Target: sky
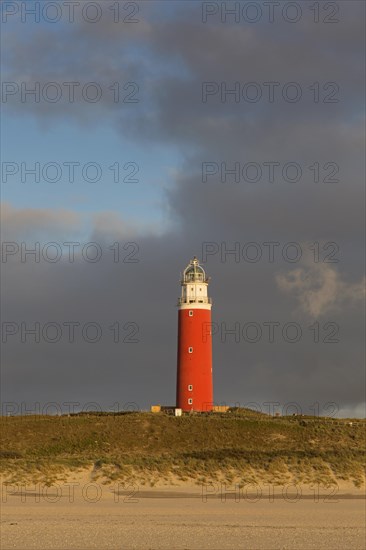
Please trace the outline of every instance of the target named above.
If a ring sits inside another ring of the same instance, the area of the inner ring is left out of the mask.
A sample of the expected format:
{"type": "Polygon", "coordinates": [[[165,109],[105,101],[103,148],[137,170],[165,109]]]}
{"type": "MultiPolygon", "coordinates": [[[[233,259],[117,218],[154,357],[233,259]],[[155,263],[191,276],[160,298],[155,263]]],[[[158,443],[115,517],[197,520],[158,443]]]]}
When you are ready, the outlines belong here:
{"type": "Polygon", "coordinates": [[[1,190],[2,224],[2,414],[97,409],[110,410],[147,409],[153,404],[175,404],[177,336],[177,299],[180,294],[180,274],[195,254],[211,278],[209,293],[212,297],[214,399],[217,404],[248,406],[270,412],[362,417],[365,413],[364,282],[365,250],[364,167],[364,76],[365,8],[363,2],[213,2],[183,1],[101,2],[2,2],[2,28],[2,167],[1,190]]]}

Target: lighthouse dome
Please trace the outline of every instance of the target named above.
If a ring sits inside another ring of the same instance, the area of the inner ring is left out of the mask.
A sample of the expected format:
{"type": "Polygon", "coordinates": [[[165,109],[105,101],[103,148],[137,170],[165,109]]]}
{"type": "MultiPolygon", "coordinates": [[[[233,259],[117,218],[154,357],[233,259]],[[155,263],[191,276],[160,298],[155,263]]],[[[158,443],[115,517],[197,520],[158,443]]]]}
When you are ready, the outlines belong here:
{"type": "Polygon", "coordinates": [[[200,266],[198,260],[195,256],[190,262],[186,269],[184,271],[183,278],[183,282],[206,282],[206,277],[204,269],[200,266]]]}

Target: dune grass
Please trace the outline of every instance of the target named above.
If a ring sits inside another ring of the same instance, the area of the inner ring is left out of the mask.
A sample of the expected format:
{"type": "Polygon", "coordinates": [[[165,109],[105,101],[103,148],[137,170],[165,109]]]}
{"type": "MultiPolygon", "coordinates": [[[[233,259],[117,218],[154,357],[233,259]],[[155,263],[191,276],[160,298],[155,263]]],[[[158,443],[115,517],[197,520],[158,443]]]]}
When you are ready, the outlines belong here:
{"type": "Polygon", "coordinates": [[[365,420],[337,420],[329,418],[271,417],[244,409],[233,409],[227,414],[188,415],[176,417],[160,413],[97,414],[62,416],[46,416],[2,417],[0,421],[2,440],[0,452],[1,471],[10,482],[29,478],[49,483],[71,471],[90,467],[94,478],[109,482],[119,479],[153,485],[160,480],[192,480],[197,483],[214,480],[251,482],[258,481],[285,483],[291,479],[301,483],[319,483],[330,485],[340,480],[349,480],[360,487],[365,478],[365,420]]]}

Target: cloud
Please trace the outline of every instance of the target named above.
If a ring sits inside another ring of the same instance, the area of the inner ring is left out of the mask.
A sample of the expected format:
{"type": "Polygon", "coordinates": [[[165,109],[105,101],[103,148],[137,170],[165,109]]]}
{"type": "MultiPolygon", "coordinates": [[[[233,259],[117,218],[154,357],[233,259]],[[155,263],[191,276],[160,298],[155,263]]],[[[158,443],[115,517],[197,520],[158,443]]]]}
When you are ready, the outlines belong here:
{"type": "Polygon", "coordinates": [[[65,237],[65,233],[74,234],[78,231],[80,224],[80,215],[75,211],[63,209],[31,208],[23,208],[19,209],[8,203],[1,203],[1,212],[2,238],[4,241],[9,240],[25,239],[30,234],[36,239],[43,235],[50,237],[54,237],[61,232],[65,237]]]}
{"type": "Polygon", "coordinates": [[[305,313],[314,318],[321,317],[336,310],[341,311],[342,307],[351,307],[355,304],[362,304],[365,297],[365,280],[358,282],[346,282],[341,279],[341,276],[331,264],[323,263],[318,263],[305,267],[300,267],[290,271],[285,274],[277,274],[276,279],[278,287],[285,293],[295,296],[301,308],[305,313]]]}
{"type": "Polygon", "coordinates": [[[359,403],[359,404],[342,407],[338,412],[338,416],[342,417],[343,418],[365,418],[366,416],[366,404],[364,403],[359,403]]]}

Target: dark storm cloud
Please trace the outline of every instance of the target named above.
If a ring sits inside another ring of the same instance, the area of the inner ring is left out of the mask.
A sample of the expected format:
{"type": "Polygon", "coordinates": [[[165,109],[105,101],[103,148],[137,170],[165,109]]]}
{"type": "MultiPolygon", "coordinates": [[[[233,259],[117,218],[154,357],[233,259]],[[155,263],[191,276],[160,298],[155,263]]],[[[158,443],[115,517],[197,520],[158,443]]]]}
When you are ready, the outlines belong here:
{"type": "MultiPolygon", "coordinates": [[[[344,86],[349,101],[341,102],[338,108],[351,110],[356,107],[352,101],[363,81],[359,67],[363,60],[358,41],[363,35],[363,5],[348,2],[339,24],[321,25],[310,24],[304,19],[293,25],[279,21],[275,25],[263,24],[245,26],[219,23],[202,24],[200,4],[188,3],[185,10],[178,10],[176,17],[164,17],[164,3],[154,3],[153,7],[141,6],[140,23],[120,26],[104,19],[94,25],[82,21],[61,27],[55,25],[37,26],[33,33],[25,33],[21,41],[16,34],[10,35],[9,46],[5,51],[4,60],[8,69],[5,80],[35,82],[95,82],[106,85],[116,81],[136,80],[142,87],[140,107],[148,105],[151,119],[155,124],[150,130],[156,133],[174,132],[176,139],[182,140],[191,127],[198,140],[203,137],[197,130],[212,116],[218,119],[217,105],[213,103],[202,108],[201,99],[201,81],[226,81],[229,88],[233,81],[252,82],[277,81],[281,83],[296,81],[306,87],[315,81],[334,81],[344,86]],[[34,64],[29,64],[29,59],[36,60],[34,64]]],[[[258,105],[245,105],[242,109],[236,105],[225,105],[222,114],[246,119],[244,111],[248,111],[249,120],[256,115],[274,120],[282,114],[283,102],[279,102],[274,109],[263,101],[258,105]]],[[[38,105],[30,102],[27,109],[51,116],[70,111],[71,106],[62,102],[52,103],[42,102],[38,105]]],[[[101,105],[114,109],[113,115],[118,113],[111,94],[105,91],[99,103],[86,106],[91,117],[101,105]]],[[[18,108],[24,107],[18,100],[18,96],[9,97],[8,102],[18,108]]],[[[303,105],[295,105],[296,116],[304,116],[303,105]]],[[[326,109],[318,109],[316,117],[327,117],[326,109]]],[[[77,93],[76,102],[84,103],[77,93]]]]}
{"type": "MultiPolygon", "coordinates": [[[[4,265],[7,282],[2,317],[13,322],[94,321],[103,327],[103,337],[95,345],[79,339],[74,343],[20,343],[17,334],[4,347],[4,377],[7,401],[100,401],[105,408],[114,402],[136,401],[143,408],[154,402],[174,403],[176,316],[174,301],[179,292],[178,275],[193,254],[202,255],[205,242],[216,243],[218,252],[207,258],[206,269],[213,278],[211,293],[214,298],[213,321],[218,324],[214,342],[215,400],[230,402],[298,401],[304,409],[316,401],[322,405],[333,400],[340,408],[354,411],[364,399],[362,292],[364,245],[361,235],[363,219],[363,91],[361,63],[363,4],[348,2],[337,25],[315,25],[303,20],[297,24],[223,25],[217,22],[203,26],[197,5],[158,16],[163,4],[149,5],[145,20],[122,33],[109,23],[92,26],[80,22],[54,38],[54,47],[49,48],[51,35],[48,29],[25,37],[28,56],[39,61],[30,74],[28,58],[21,55],[21,45],[13,47],[9,80],[57,81],[85,80],[105,83],[126,79],[139,81],[142,100],[129,115],[128,134],[144,146],[152,139],[178,146],[187,159],[165,195],[174,230],[161,236],[137,235],[135,229],[117,221],[111,229],[95,222],[87,239],[99,243],[104,251],[101,260],[94,265],[79,257],[75,263],[20,262],[16,255],[4,265]],[[221,102],[217,96],[202,104],[201,89],[204,81],[227,82],[228,88],[235,82],[299,82],[304,96],[298,103],[288,103],[280,97],[273,102],[221,102]],[[250,163],[295,162],[302,166],[303,178],[295,184],[279,178],[274,183],[220,182],[217,176],[202,184],[202,162],[250,163]],[[308,88],[315,81],[339,83],[339,103],[314,103],[308,88]],[[264,335],[255,343],[229,336],[222,342],[223,328],[250,322],[259,324],[264,335]],[[116,241],[130,242],[135,240],[139,248],[137,263],[113,263],[109,246],[116,241]],[[109,326],[116,321],[138,323],[138,342],[111,344],[113,333],[109,326]],[[314,183],[309,165],[333,162],[339,166],[338,183],[314,183]],[[220,253],[254,240],[264,254],[258,263],[220,253]],[[284,245],[296,240],[304,254],[296,264],[285,260],[281,253],[284,245]],[[281,332],[285,323],[298,322],[303,332],[297,343],[286,342],[281,332]],[[330,242],[337,244],[336,263],[325,263],[323,246],[330,242]],[[281,323],[274,343],[268,342],[265,322],[281,323]],[[274,262],[269,262],[263,242],[279,242],[274,262]],[[338,326],[338,342],[324,342],[330,330],[323,326],[330,322],[338,326]],[[320,243],[320,263],[314,263],[314,242],[320,243]],[[314,342],[315,322],[319,322],[320,342],[314,342]]],[[[8,239],[31,242],[43,232],[44,243],[51,229],[61,243],[69,238],[69,223],[60,224],[63,213],[12,210],[8,239]]],[[[83,118],[97,121],[106,108],[120,133],[125,133],[123,108],[103,99],[98,105],[83,105],[83,118]]],[[[69,105],[20,105],[13,102],[13,107],[35,112],[41,119],[72,113],[69,105]]]]}

